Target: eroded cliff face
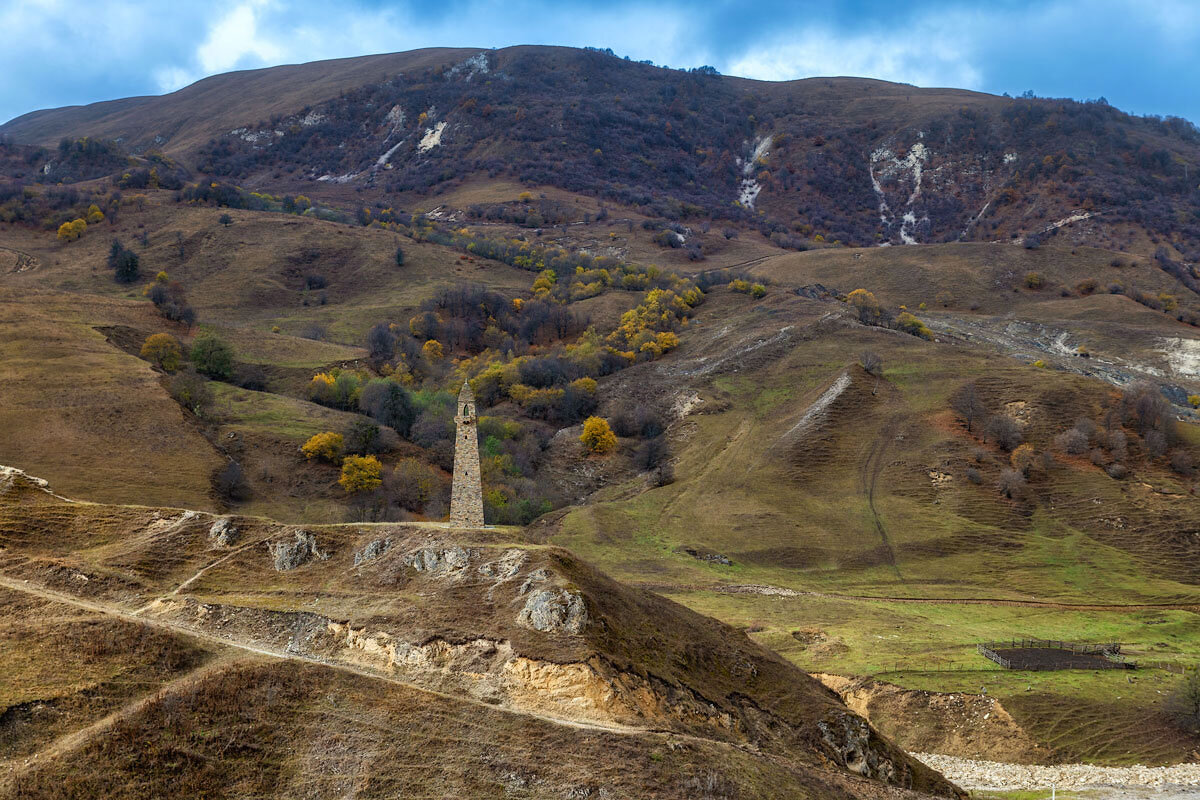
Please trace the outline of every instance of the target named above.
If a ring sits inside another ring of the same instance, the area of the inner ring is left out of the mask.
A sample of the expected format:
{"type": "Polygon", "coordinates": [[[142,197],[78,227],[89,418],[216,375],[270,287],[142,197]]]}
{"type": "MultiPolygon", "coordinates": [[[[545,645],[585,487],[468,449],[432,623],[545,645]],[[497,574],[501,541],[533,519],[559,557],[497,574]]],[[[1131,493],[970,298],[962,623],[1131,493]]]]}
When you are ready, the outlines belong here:
{"type": "Polygon", "coordinates": [[[935,752],[958,757],[991,759],[1024,763],[1038,763],[1050,755],[1017,722],[996,697],[966,693],[949,693],[907,689],[885,682],[868,679],[852,679],[836,675],[816,674],[816,678],[839,694],[850,709],[870,722],[871,726],[888,736],[909,752],[935,752]]]}
{"type": "MultiPolygon", "coordinates": [[[[572,575],[573,562],[556,550],[464,544],[432,538],[415,544],[399,534],[359,544],[351,559],[356,566],[342,581],[343,591],[367,590],[376,584],[400,587],[429,607],[444,604],[434,616],[455,617],[454,629],[418,636],[399,620],[386,614],[347,619],[311,612],[284,611],[176,597],[160,599],[147,608],[147,615],[216,635],[259,643],[267,649],[363,669],[429,690],[469,698],[522,713],[579,724],[618,728],[661,730],[762,748],[781,754],[805,751],[806,758],[838,765],[858,775],[901,787],[931,787],[930,777],[856,715],[797,670],[791,676],[812,706],[806,719],[773,710],[750,687],[737,681],[716,694],[707,678],[692,683],[684,675],[662,675],[598,646],[611,625],[599,589],[572,575]],[[451,605],[479,610],[469,621],[452,613],[451,605]]],[[[753,679],[782,665],[758,662],[766,656],[747,640],[740,645],[741,675],[753,679]]],[[[341,548],[317,538],[305,548],[335,553],[341,548]]],[[[274,558],[280,545],[272,542],[266,550],[274,558]]]]}

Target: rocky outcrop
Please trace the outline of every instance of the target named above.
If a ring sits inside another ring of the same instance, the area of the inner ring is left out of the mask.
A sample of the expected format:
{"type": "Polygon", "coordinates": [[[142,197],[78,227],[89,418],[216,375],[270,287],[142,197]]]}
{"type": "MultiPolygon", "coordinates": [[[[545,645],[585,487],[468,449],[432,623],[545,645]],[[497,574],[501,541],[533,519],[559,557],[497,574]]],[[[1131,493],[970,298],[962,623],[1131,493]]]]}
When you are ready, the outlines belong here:
{"type": "Polygon", "coordinates": [[[867,678],[852,679],[830,674],[813,674],[817,679],[839,694],[850,709],[865,718],[876,729],[909,751],[936,752],[971,758],[986,755],[1006,761],[1035,761],[1049,757],[1048,753],[1019,725],[995,697],[968,693],[943,693],[903,688],[892,684],[867,678]]]}
{"type": "Polygon", "coordinates": [[[252,640],[263,648],[326,662],[352,665],[432,690],[458,694],[523,712],[602,725],[645,725],[718,735],[722,739],[743,742],[754,737],[740,718],[685,687],[673,685],[656,678],[621,670],[602,658],[563,663],[520,655],[508,641],[480,637],[454,643],[438,637],[419,644],[404,640],[394,632],[341,622],[308,612],[287,612],[185,600],[160,599],[151,606],[150,615],[230,640],[252,640]]]}
{"type": "Polygon", "coordinates": [[[478,573],[483,576],[499,580],[506,580],[516,576],[528,560],[528,556],[523,550],[512,548],[505,551],[499,559],[485,563],[479,566],[478,573]]]}
{"type": "MultiPolygon", "coordinates": [[[[835,773],[845,780],[879,780],[945,795],[954,793],[937,776],[877,735],[828,691],[739,632],[649,593],[623,586],[559,548],[509,540],[492,531],[432,535],[426,526],[387,526],[383,535],[355,526],[327,526],[314,531],[238,518],[139,508],[105,512],[134,534],[121,539],[129,563],[158,563],[184,545],[192,579],[173,585],[183,568],[175,561],[148,598],[146,579],[96,589],[98,568],[84,581],[78,568],[60,565],[57,578],[43,564],[35,577],[58,592],[113,598],[113,609],[137,607],[138,618],[154,625],[222,641],[253,652],[318,663],[441,693],[445,698],[473,701],[571,725],[640,735],[700,737],[835,773]],[[208,543],[241,539],[225,553],[211,553],[208,543]]],[[[94,507],[63,506],[60,512],[81,516],[79,541],[90,546],[94,507]]]]}
{"type": "Polygon", "coordinates": [[[354,557],[354,566],[358,567],[365,563],[375,560],[387,552],[392,546],[392,542],[391,538],[385,538],[372,540],[360,550],[355,552],[354,557]]]}
{"type": "Polygon", "coordinates": [[[281,572],[295,569],[313,560],[324,560],[328,558],[328,554],[320,550],[313,534],[304,530],[297,530],[294,541],[268,542],[267,547],[274,561],[274,569],[281,572]]]}
{"type": "Polygon", "coordinates": [[[901,774],[903,767],[898,768],[887,750],[877,738],[865,720],[851,713],[839,713],[833,717],[816,723],[823,741],[834,753],[839,764],[862,776],[881,780],[887,783],[907,786],[911,785],[911,778],[901,774]]]}
{"type": "Polygon", "coordinates": [[[530,595],[518,616],[518,620],[521,624],[543,632],[563,633],[577,635],[583,632],[588,620],[586,605],[581,595],[575,592],[560,588],[538,590],[530,595]]]}
{"type": "Polygon", "coordinates": [[[429,546],[407,553],[404,558],[404,563],[419,572],[428,573],[432,575],[445,575],[463,570],[467,567],[472,554],[466,549],[456,546],[429,546]]]}
{"type": "Polygon", "coordinates": [[[208,534],[211,543],[214,548],[224,548],[234,544],[240,539],[240,531],[233,523],[232,519],[228,517],[221,517],[214,521],[209,529],[208,534]]]}

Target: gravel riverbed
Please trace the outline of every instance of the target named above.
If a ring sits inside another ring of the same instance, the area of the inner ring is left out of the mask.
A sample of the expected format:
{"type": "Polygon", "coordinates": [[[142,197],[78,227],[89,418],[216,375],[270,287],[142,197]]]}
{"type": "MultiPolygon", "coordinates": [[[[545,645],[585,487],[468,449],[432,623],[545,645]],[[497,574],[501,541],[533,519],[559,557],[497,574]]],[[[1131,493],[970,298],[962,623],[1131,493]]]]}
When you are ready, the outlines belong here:
{"type": "Polygon", "coordinates": [[[1182,796],[1200,797],[1200,763],[1189,763],[1162,767],[1153,767],[1138,765],[1127,767],[1103,767],[1084,764],[1072,764],[1045,766],[982,761],[934,754],[913,753],[912,755],[965,789],[1000,789],[1004,790],[1060,788],[1071,789],[1090,787],[1157,787],[1164,790],[1187,791],[1182,796]]]}

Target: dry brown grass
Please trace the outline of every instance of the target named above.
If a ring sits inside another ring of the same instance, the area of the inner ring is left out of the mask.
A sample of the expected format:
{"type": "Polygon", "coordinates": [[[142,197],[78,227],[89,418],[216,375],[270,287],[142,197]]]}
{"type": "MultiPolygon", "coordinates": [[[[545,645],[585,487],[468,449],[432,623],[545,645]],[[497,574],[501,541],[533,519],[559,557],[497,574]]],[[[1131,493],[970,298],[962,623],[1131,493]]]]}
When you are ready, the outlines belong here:
{"type": "Polygon", "coordinates": [[[145,304],[53,292],[19,292],[0,286],[0,432],[0,463],[19,467],[54,480],[63,491],[93,499],[208,507],[208,473],[220,463],[206,440],[194,428],[161,385],[160,377],[149,365],[110,346],[94,326],[113,323],[132,324],[151,330],[157,325],[145,304]]]}
{"type": "MultiPolygon", "coordinates": [[[[278,653],[296,663],[230,665],[182,679],[148,702],[134,702],[99,736],[74,744],[71,759],[48,757],[17,773],[10,791],[35,798],[52,787],[69,797],[95,790],[99,774],[118,779],[110,796],[171,782],[179,791],[256,792],[265,780],[281,795],[322,786],[330,773],[348,774],[342,753],[365,751],[358,736],[377,736],[385,719],[406,729],[405,753],[384,749],[355,773],[370,786],[403,787],[412,792],[468,791],[490,797],[495,765],[523,753],[518,771],[538,775],[524,784],[534,796],[546,796],[553,781],[598,776],[611,789],[630,776],[647,796],[684,797],[696,777],[730,792],[803,797],[873,796],[885,790],[877,784],[857,784],[834,767],[817,723],[839,724],[846,711],[817,683],[741,634],[654,595],[621,586],[561,550],[530,545],[502,530],[445,533],[431,526],[335,526],[310,528],[324,557],[285,572],[276,572],[265,543],[290,540],[296,529],[254,519],[235,519],[242,536],[233,550],[210,550],[209,516],[57,501],[15,502],[38,492],[23,488],[0,507],[0,565],[13,587],[52,593],[70,613],[72,602],[119,617],[89,621],[79,630],[35,610],[20,632],[61,650],[56,634],[70,635],[99,671],[131,647],[123,667],[153,661],[159,683],[200,663],[175,651],[175,635],[278,653]],[[475,697],[479,666],[447,658],[440,669],[424,672],[371,660],[329,630],[334,623],[414,648],[431,643],[487,642],[535,667],[529,694],[484,694],[489,710],[475,697]],[[579,593],[590,621],[581,634],[534,630],[517,613],[530,594],[525,583],[579,593]],[[465,548],[463,570],[418,570],[410,565],[413,552],[465,548]],[[540,689],[536,676],[563,672],[603,683],[604,693],[584,680],[578,697],[558,698],[554,682],[540,689]],[[354,559],[368,541],[384,536],[392,546],[377,558],[356,567],[354,559]],[[438,752],[437,777],[392,767],[438,752]],[[694,767],[720,752],[733,757],[709,777],[694,767]],[[159,595],[163,601],[142,607],[145,630],[128,613],[159,595]],[[568,759],[545,757],[551,745],[571,754],[568,759]],[[342,667],[336,672],[311,664],[322,659],[342,667]],[[749,741],[765,756],[741,748],[749,741]]],[[[872,734],[871,747],[892,760],[918,787],[946,792],[946,785],[872,734]]],[[[26,753],[64,730],[88,724],[109,704],[22,739],[26,753]]],[[[18,611],[31,603],[21,592],[0,595],[18,611]]],[[[49,694],[34,670],[25,693],[49,694]]]]}
{"type": "Polygon", "coordinates": [[[4,608],[5,621],[0,627],[0,670],[7,677],[0,688],[0,763],[9,761],[8,768],[66,733],[83,728],[137,698],[154,692],[158,687],[205,662],[212,655],[189,640],[130,623],[0,589],[0,607],[4,608]]]}
{"type": "Polygon", "coordinates": [[[453,63],[480,52],[475,49],[429,48],[410,52],[323,61],[258,70],[232,72],[210,77],[168,95],[126,99],[34,112],[7,123],[4,131],[20,141],[56,146],[65,129],[87,129],[92,136],[148,145],[154,137],[164,131],[173,132],[163,149],[171,155],[190,150],[233,128],[269,119],[272,115],[293,113],[302,107],[336,95],[340,92],[402,72],[453,63]]]}
{"type": "MultiPolygon", "coordinates": [[[[715,743],[700,741],[679,742],[664,734],[625,735],[586,731],[459,704],[452,700],[311,666],[243,662],[193,685],[186,685],[117,723],[110,732],[68,761],[51,762],[17,778],[9,796],[25,798],[138,798],[165,793],[219,797],[267,796],[293,798],[352,793],[360,797],[530,797],[590,796],[603,790],[616,795],[661,798],[756,796],[766,798],[848,798],[885,796],[878,788],[821,771],[796,767],[715,743]]],[[[914,796],[896,791],[887,797],[914,796]]]]}

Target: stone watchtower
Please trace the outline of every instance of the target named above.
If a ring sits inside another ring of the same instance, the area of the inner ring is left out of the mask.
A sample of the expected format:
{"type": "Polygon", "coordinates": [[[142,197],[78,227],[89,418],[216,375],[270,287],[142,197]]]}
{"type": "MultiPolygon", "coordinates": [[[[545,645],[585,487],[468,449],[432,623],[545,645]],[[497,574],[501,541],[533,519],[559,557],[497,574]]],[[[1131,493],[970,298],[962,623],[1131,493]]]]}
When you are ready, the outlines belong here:
{"type": "Polygon", "coordinates": [[[465,380],[457,400],[455,421],[457,425],[450,516],[450,524],[455,527],[480,527],[484,525],[475,398],[468,384],[465,380]]]}

